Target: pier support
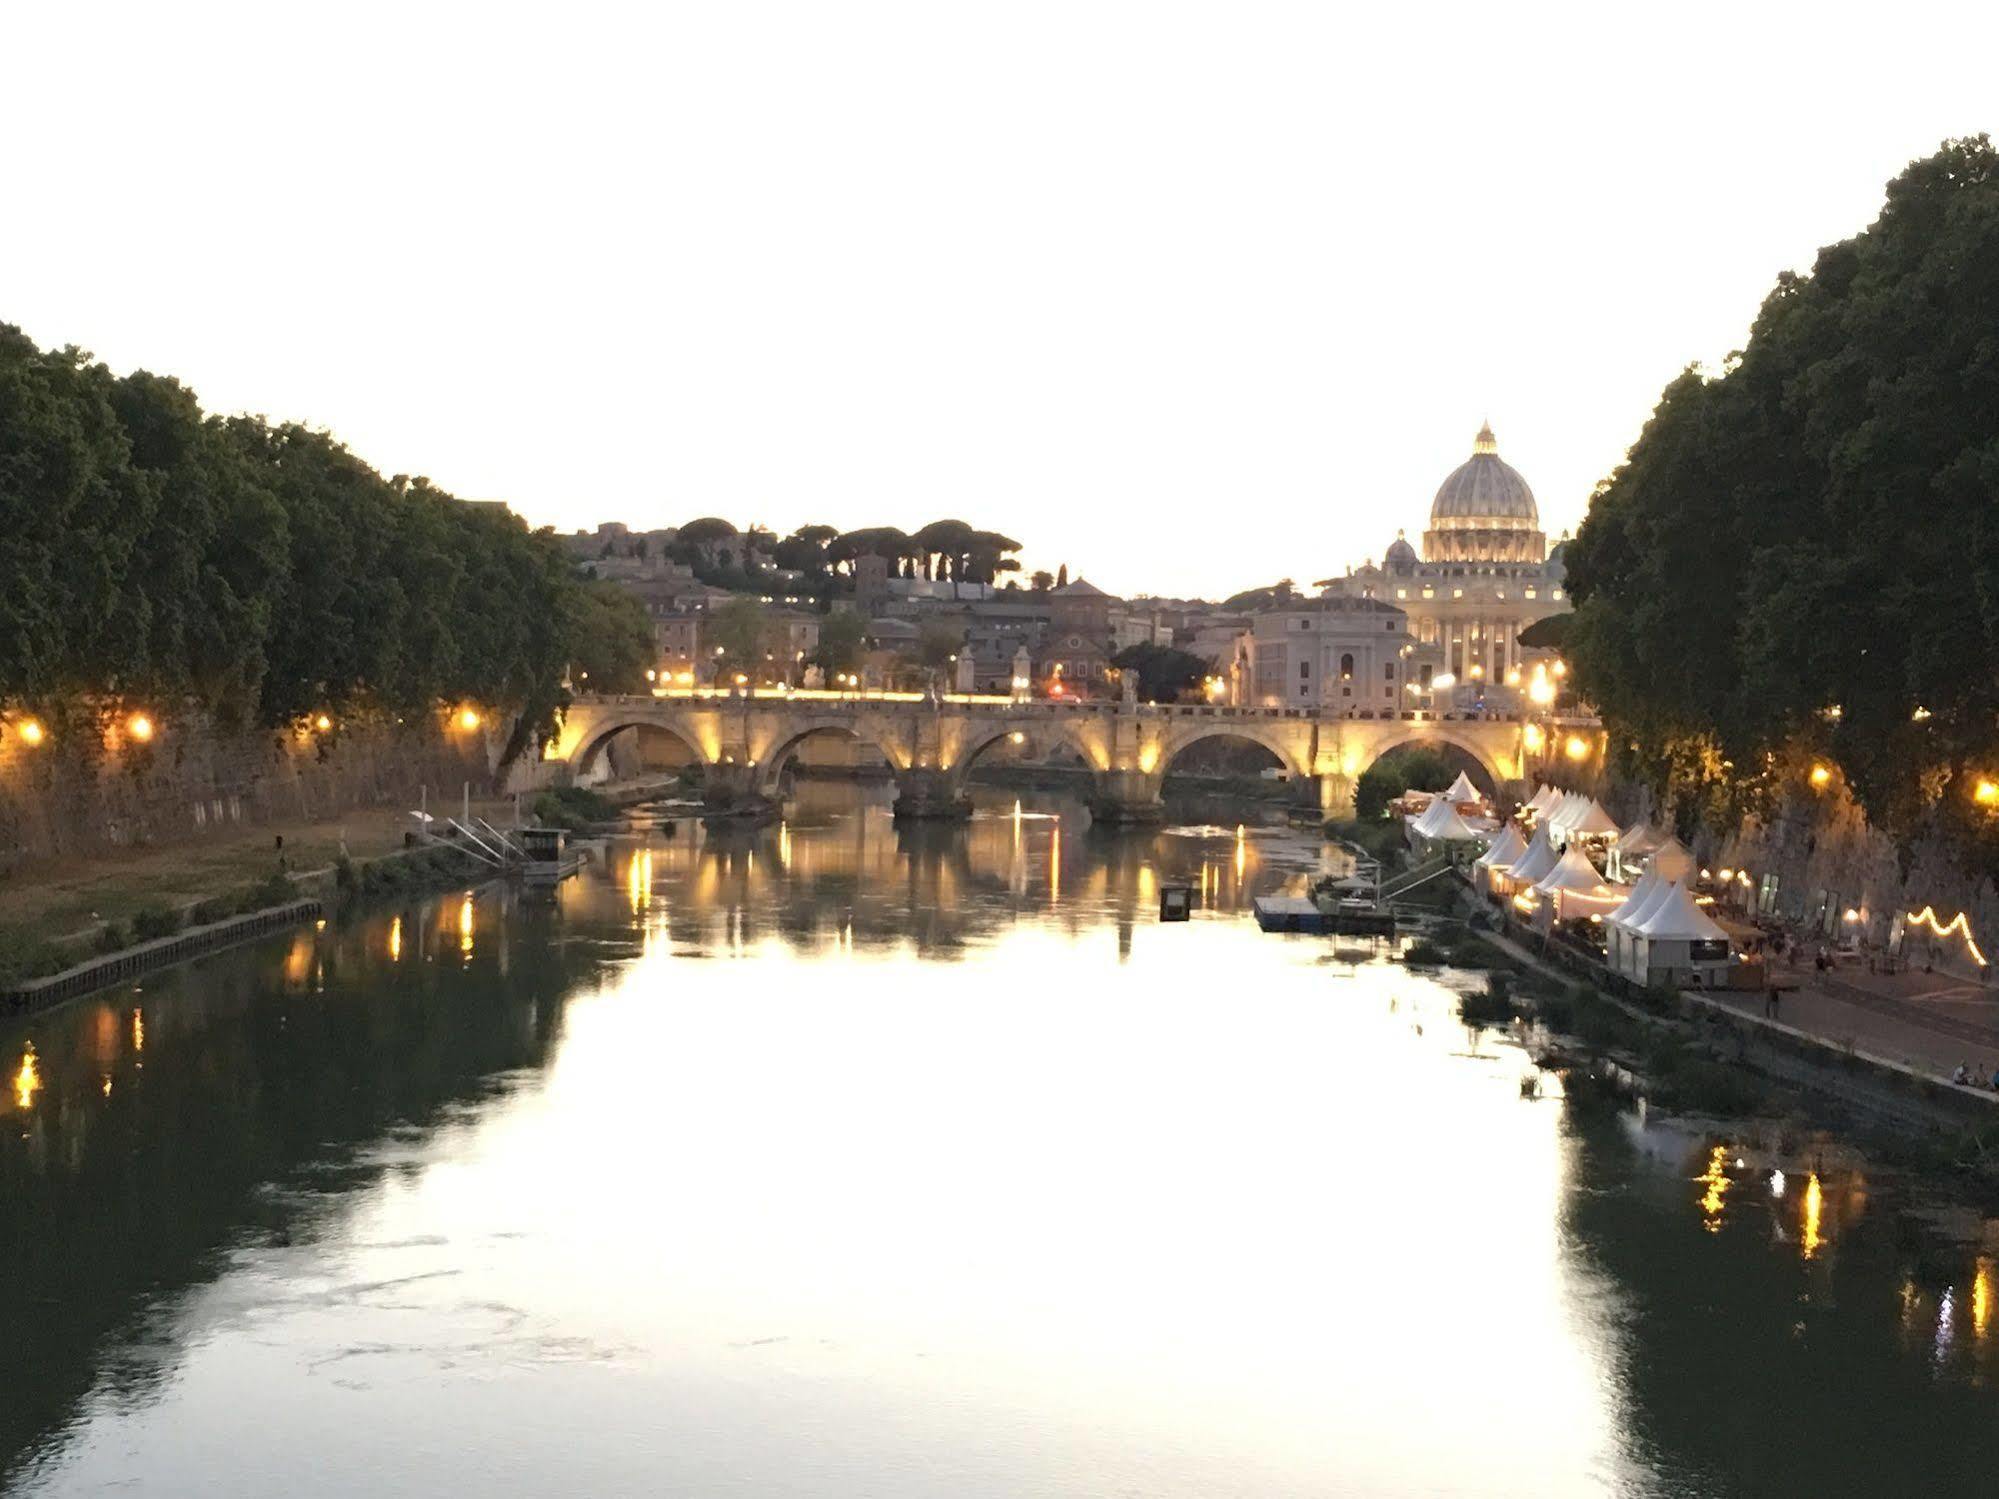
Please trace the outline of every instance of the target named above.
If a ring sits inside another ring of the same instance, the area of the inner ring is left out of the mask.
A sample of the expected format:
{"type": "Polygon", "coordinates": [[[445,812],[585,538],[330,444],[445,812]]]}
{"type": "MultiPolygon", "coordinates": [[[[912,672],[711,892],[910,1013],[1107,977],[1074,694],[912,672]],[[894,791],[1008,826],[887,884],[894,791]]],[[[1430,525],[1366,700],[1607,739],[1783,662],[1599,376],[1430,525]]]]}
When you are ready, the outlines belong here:
{"type": "Polygon", "coordinates": [[[913,768],[895,772],[898,793],[892,809],[896,820],[962,821],[970,818],[972,811],[971,799],[949,772],[925,768],[913,768]]]}
{"type": "Polygon", "coordinates": [[[1164,818],[1158,777],[1140,771],[1100,771],[1094,778],[1088,806],[1093,825],[1117,827],[1158,825],[1164,818]]]}
{"type": "Polygon", "coordinates": [[[704,817],[766,817],[776,815],[781,809],[781,801],[765,789],[757,767],[738,761],[724,761],[707,765],[703,779],[704,817]]]}

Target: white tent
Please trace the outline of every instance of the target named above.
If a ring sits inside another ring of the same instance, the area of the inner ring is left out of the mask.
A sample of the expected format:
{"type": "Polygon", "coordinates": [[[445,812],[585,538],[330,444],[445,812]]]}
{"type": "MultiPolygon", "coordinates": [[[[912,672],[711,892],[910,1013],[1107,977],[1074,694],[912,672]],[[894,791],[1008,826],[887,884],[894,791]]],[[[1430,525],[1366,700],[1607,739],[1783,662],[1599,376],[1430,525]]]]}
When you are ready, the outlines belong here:
{"type": "Polygon", "coordinates": [[[1550,827],[1557,831],[1566,831],[1569,824],[1587,805],[1586,800],[1576,793],[1569,793],[1564,795],[1549,814],[1547,820],[1550,827]]]}
{"type": "Polygon", "coordinates": [[[1470,828],[1449,803],[1440,803],[1442,811],[1430,826],[1422,830],[1424,836],[1434,841],[1455,842],[1476,841],[1484,836],[1470,828]]]}
{"type": "Polygon", "coordinates": [[[1643,922],[1634,929],[1634,978],[1647,983],[1660,979],[1681,983],[1689,977],[1710,982],[1725,977],[1730,964],[1728,934],[1699,907],[1685,881],[1674,881],[1662,897],[1654,901],[1643,922]]]}
{"type": "Polygon", "coordinates": [[[1543,784],[1538,786],[1535,792],[1525,805],[1523,811],[1528,815],[1538,818],[1545,817],[1549,809],[1559,798],[1559,793],[1551,786],[1543,784]]]}
{"type": "Polygon", "coordinates": [[[1644,856],[1660,845],[1666,836],[1642,819],[1621,832],[1611,848],[1609,860],[1611,872],[1624,879],[1641,866],[1644,856]]]}
{"type": "Polygon", "coordinates": [[[1564,826],[1565,833],[1570,837],[1585,836],[1600,836],[1616,834],[1619,830],[1615,822],[1599,802],[1591,798],[1564,826]]]}
{"type": "Polygon", "coordinates": [[[1434,798],[1421,812],[1409,819],[1409,824],[1413,831],[1421,835],[1429,836],[1431,828],[1439,818],[1451,810],[1442,798],[1434,798]]]}
{"type": "Polygon", "coordinates": [[[1604,915],[1614,910],[1622,901],[1624,892],[1608,885],[1580,849],[1572,846],[1565,851],[1550,870],[1534,887],[1536,893],[1552,898],[1558,919],[1567,919],[1580,915],[1604,915]]]}
{"type": "Polygon", "coordinates": [[[1549,839],[1545,829],[1537,830],[1523,855],[1505,870],[1505,877],[1514,888],[1534,885],[1553,868],[1559,857],[1549,839]]]}
{"type": "Polygon", "coordinates": [[[1617,967],[1628,974],[1635,970],[1637,943],[1636,930],[1669,895],[1673,881],[1648,869],[1646,879],[1652,882],[1651,890],[1643,900],[1634,902],[1629,912],[1620,914],[1621,918],[1618,924],[1620,930],[1617,967]]]}
{"type": "Polygon", "coordinates": [[[1648,869],[1658,872],[1668,882],[1686,880],[1697,867],[1692,854],[1675,838],[1669,837],[1648,855],[1648,869]]]}
{"type": "Polygon", "coordinates": [[[1667,884],[1655,872],[1647,871],[1636,884],[1628,887],[1625,901],[1605,918],[1608,962],[1613,969],[1623,970],[1627,925],[1641,913],[1667,884]]]}
{"type": "Polygon", "coordinates": [[[1514,823],[1507,823],[1487,848],[1477,858],[1477,867],[1484,869],[1504,869],[1527,850],[1527,839],[1523,839],[1514,823]]]}
{"type": "Polygon", "coordinates": [[[1452,804],[1463,804],[1482,800],[1481,795],[1469,780],[1466,774],[1461,770],[1456,779],[1442,795],[1443,800],[1452,804]]]}

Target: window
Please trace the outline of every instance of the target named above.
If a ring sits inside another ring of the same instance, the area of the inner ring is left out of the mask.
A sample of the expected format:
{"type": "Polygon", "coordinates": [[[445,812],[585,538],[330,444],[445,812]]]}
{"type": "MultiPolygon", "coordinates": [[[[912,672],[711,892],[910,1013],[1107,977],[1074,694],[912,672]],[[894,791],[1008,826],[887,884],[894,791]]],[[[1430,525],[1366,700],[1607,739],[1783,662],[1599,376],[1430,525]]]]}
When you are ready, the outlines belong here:
{"type": "Polygon", "coordinates": [[[1397,599],[1406,599],[1408,596],[1407,588],[1399,587],[1395,590],[1397,599]]]}
{"type": "Polygon", "coordinates": [[[1394,632],[1397,628],[1397,623],[1393,618],[1385,622],[1385,629],[1390,632],[1394,632]]]}
{"type": "Polygon", "coordinates": [[[1556,588],[1551,591],[1551,597],[1556,600],[1560,600],[1563,596],[1561,588],[1556,588]]]}
{"type": "Polygon", "coordinates": [[[1537,591],[1534,587],[1529,587],[1524,590],[1525,598],[1532,600],[1537,598],[1537,591]]]}
{"type": "Polygon", "coordinates": [[[1352,680],[1354,674],[1355,660],[1352,653],[1343,653],[1340,659],[1340,678],[1343,682],[1352,680]]]}
{"type": "Polygon", "coordinates": [[[1433,667],[1428,663],[1423,663],[1419,669],[1419,678],[1421,687],[1425,692],[1431,688],[1433,667]]]}
{"type": "Polygon", "coordinates": [[[1451,595],[1455,599],[1459,599],[1463,597],[1463,588],[1454,588],[1451,595]]]}
{"type": "Polygon", "coordinates": [[[1392,684],[1395,678],[1396,670],[1395,662],[1391,662],[1385,664],[1384,671],[1385,680],[1392,684]]]}
{"type": "Polygon", "coordinates": [[[1310,664],[1309,660],[1301,660],[1299,663],[1299,675],[1301,679],[1308,678],[1310,673],[1310,664]]]}
{"type": "Polygon", "coordinates": [[[1433,587],[1425,586],[1422,591],[1423,598],[1432,598],[1436,595],[1433,587]]]}

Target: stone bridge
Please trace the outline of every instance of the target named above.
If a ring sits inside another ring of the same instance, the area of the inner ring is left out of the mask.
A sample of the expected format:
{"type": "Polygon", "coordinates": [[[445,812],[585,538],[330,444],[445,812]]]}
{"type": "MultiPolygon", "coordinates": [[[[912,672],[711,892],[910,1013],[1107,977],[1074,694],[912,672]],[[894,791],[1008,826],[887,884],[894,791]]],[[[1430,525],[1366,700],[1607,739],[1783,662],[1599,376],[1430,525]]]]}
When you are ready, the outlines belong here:
{"type": "Polygon", "coordinates": [[[604,747],[617,735],[644,725],[676,736],[704,769],[708,797],[717,807],[750,806],[777,798],[782,774],[803,741],[816,734],[840,735],[872,745],[883,755],[898,781],[898,816],[962,816],[969,808],[965,778],[982,755],[1001,742],[1025,743],[1038,756],[1071,749],[1092,772],[1091,812],[1098,821],[1143,823],[1160,818],[1162,784],[1178,756],[1195,744],[1218,737],[1253,743],[1271,751],[1306,800],[1333,816],[1351,815],[1356,778],[1390,750],[1409,745],[1452,745],[1471,758],[1494,794],[1517,794],[1538,765],[1558,759],[1574,771],[1600,765],[1603,738],[1595,721],[1520,716],[1408,712],[1352,717],[1304,709],[1013,700],[993,697],[760,690],[750,694],[695,690],[639,696],[581,696],[570,706],[559,736],[543,746],[544,763],[579,784],[604,777],[604,747]]]}

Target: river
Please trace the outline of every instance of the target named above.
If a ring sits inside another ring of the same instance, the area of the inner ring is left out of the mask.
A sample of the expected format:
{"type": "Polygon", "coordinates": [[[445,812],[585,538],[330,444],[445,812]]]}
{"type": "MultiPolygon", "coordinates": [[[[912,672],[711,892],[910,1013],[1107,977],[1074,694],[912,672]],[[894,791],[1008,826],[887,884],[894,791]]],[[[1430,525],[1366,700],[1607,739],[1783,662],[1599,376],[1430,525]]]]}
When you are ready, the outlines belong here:
{"type": "Polygon", "coordinates": [[[1999,1356],[1986,1225],[1960,1217],[1943,1240],[1910,1193],[1833,1145],[1783,1177],[1694,1126],[1523,1097],[1524,1051],[1455,1021],[1453,985],[1318,938],[1262,935],[1245,913],[1251,894],[1297,886],[1332,855],[1303,833],[1219,827],[1101,836],[1060,796],[985,796],[970,827],[895,829],[881,789],[807,784],[781,826],[633,839],[543,904],[498,887],[425,898],[235,951],[0,1031],[9,1086],[0,1098],[0,1471],[9,1494],[849,1496],[980,1499],[1354,1495],[1791,1495],[1986,1492],[1999,1468],[1999,1356]],[[1192,883],[1204,906],[1187,925],[1157,922],[1158,885],[1192,883]]]}

